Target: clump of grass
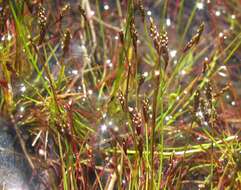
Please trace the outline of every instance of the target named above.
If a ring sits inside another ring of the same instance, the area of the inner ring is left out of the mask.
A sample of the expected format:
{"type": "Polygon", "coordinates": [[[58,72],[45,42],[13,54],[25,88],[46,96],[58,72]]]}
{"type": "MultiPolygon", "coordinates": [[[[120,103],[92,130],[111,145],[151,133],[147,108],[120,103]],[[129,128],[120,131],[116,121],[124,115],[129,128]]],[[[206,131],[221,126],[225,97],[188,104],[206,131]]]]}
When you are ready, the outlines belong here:
{"type": "MultiPolygon", "coordinates": [[[[240,39],[240,22],[231,20],[230,38],[223,43],[223,33],[217,35],[217,28],[210,32],[210,23],[221,28],[232,19],[223,15],[219,22],[212,14],[214,10],[218,11],[219,7],[209,3],[205,4],[208,8],[210,20],[193,22],[199,6],[191,6],[188,11],[184,0],[169,4],[165,1],[156,3],[162,10],[160,17],[151,16],[144,1],[117,1],[111,5],[84,0],[78,5],[64,5],[48,1],[41,4],[28,1],[16,1],[1,2],[1,40],[10,34],[12,39],[2,40],[0,46],[0,60],[1,114],[13,122],[25,154],[34,173],[44,170],[44,165],[54,167],[55,174],[45,174],[54,178],[56,182],[42,180],[47,189],[195,189],[236,189],[240,188],[240,121],[240,111],[238,105],[239,95],[233,84],[231,78],[220,80],[220,75],[232,75],[224,64],[231,63],[235,56],[239,57],[240,39]],[[36,151],[29,153],[21,133],[26,127],[34,140],[32,144],[36,151]],[[224,97],[229,92],[233,99],[230,114],[224,111],[229,106],[224,97]],[[50,6],[56,6],[59,11],[53,11],[50,6]],[[156,24],[156,18],[159,18],[160,28],[156,24]],[[174,7],[177,12],[172,13],[174,7]]],[[[236,12],[236,3],[229,3],[226,10],[236,12]]]]}

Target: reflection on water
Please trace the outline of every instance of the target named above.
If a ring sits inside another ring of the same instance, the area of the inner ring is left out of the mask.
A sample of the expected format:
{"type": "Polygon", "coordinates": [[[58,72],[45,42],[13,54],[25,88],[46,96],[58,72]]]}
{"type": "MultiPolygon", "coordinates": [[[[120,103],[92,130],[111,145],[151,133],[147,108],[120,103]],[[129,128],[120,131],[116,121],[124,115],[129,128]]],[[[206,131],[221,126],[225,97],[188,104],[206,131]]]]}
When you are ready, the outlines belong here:
{"type": "Polygon", "coordinates": [[[0,117],[0,189],[9,190],[44,190],[50,188],[43,186],[43,180],[49,181],[45,179],[48,175],[45,170],[39,171],[38,170],[37,175],[33,176],[33,174],[25,157],[21,150],[18,140],[12,126],[6,122],[0,117]],[[40,177],[42,180],[41,182],[40,177]]]}
{"type": "Polygon", "coordinates": [[[16,144],[17,140],[13,131],[12,130],[10,125],[9,125],[0,118],[0,176],[1,176],[0,180],[0,184],[3,189],[11,190],[16,189],[17,190],[23,189],[27,189],[25,190],[31,189],[27,184],[27,178],[28,174],[30,171],[28,167],[27,163],[24,157],[20,151],[20,147],[16,144]]]}

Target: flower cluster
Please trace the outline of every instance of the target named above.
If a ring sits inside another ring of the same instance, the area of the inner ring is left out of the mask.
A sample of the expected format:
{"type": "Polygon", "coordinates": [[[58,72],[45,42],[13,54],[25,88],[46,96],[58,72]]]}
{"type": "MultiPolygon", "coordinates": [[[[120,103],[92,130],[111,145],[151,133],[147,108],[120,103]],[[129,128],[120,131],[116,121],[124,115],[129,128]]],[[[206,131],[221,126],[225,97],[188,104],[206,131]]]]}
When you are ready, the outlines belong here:
{"type": "Polygon", "coordinates": [[[131,118],[132,124],[138,136],[141,134],[142,124],[143,126],[142,116],[140,112],[135,108],[129,107],[129,109],[128,110],[131,118]]]}
{"type": "Polygon", "coordinates": [[[162,56],[165,62],[165,70],[168,64],[169,59],[168,52],[168,39],[167,32],[165,31],[159,33],[155,24],[152,17],[151,19],[150,17],[150,35],[153,41],[154,45],[155,48],[158,54],[162,56]]]}
{"type": "Polygon", "coordinates": [[[199,27],[196,33],[191,39],[185,46],[183,50],[183,52],[186,52],[187,51],[195,45],[197,45],[199,42],[201,36],[204,30],[204,23],[202,23],[199,27]]]}
{"type": "Polygon", "coordinates": [[[39,5],[37,14],[38,22],[39,25],[41,30],[42,30],[46,27],[47,23],[47,12],[45,8],[41,5],[39,5]]]}

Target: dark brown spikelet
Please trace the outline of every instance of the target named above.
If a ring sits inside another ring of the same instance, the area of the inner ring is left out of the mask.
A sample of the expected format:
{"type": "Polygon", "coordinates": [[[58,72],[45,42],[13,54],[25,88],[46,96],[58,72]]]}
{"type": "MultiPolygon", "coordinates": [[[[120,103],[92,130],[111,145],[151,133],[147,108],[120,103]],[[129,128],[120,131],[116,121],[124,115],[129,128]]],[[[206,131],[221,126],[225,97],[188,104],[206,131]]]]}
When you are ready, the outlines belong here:
{"type": "Polygon", "coordinates": [[[0,36],[1,38],[1,33],[4,33],[5,26],[6,20],[6,12],[4,6],[1,10],[0,8],[0,36]]]}
{"type": "Polygon", "coordinates": [[[153,41],[154,46],[158,54],[163,58],[165,62],[165,66],[164,69],[166,69],[168,64],[169,59],[168,50],[168,38],[167,33],[168,32],[164,31],[160,33],[159,33],[155,24],[152,17],[151,19],[150,17],[150,35],[153,41]]]}
{"type": "Polygon", "coordinates": [[[150,104],[149,99],[148,98],[144,98],[142,101],[142,110],[144,119],[146,123],[148,122],[149,118],[148,112],[150,104]]]}
{"type": "Polygon", "coordinates": [[[141,134],[142,125],[143,125],[141,113],[135,108],[128,107],[130,108],[128,110],[131,118],[132,124],[138,136],[141,134]]]}
{"type": "Polygon", "coordinates": [[[202,23],[199,27],[196,33],[192,38],[186,45],[183,49],[183,52],[185,52],[192,48],[193,46],[198,44],[200,40],[200,38],[204,30],[204,23],[202,23]]]}
{"type": "Polygon", "coordinates": [[[160,36],[160,44],[161,52],[164,52],[162,51],[167,50],[168,43],[168,39],[167,32],[165,31],[161,33],[160,36]]]}
{"type": "Polygon", "coordinates": [[[209,63],[208,59],[205,59],[203,62],[203,68],[202,73],[204,76],[206,72],[209,68],[209,63]]]}
{"type": "Polygon", "coordinates": [[[79,9],[81,16],[83,16],[86,22],[88,20],[87,17],[86,11],[80,6],[82,5],[79,5],[79,9]]]}
{"type": "Polygon", "coordinates": [[[159,38],[159,34],[156,26],[154,22],[152,16],[150,19],[150,35],[153,41],[154,45],[154,47],[159,54],[160,51],[160,47],[159,38]]]}
{"type": "Polygon", "coordinates": [[[205,87],[205,92],[206,98],[209,103],[209,106],[212,107],[212,101],[213,97],[212,92],[212,87],[210,82],[208,82],[205,87]]]}
{"type": "Polygon", "coordinates": [[[133,46],[136,54],[137,52],[137,44],[138,36],[135,24],[134,18],[133,16],[130,22],[130,33],[132,40],[133,46]]]}
{"type": "Polygon", "coordinates": [[[64,57],[68,52],[69,50],[69,46],[71,38],[70,30],[68,29],[67,29],[64,34],[62,44],[63,53],[64,57]]]}
{"type": "Polygon", "coordinates": [[[123,111],[125,110],[125,99],[123,93],[120,91],[119,90],[117,97],[122,107],[123,111]]]}
{"type": "Polygon", "coordinates": [[[47,12],[43,5],[39,5],[38,10],[37,17],[38,15],[38,22],[39,26],[41,29],[46,27],[47,21],[47,12]]]}
{"type": "Polygon", "coordinates": [[[143,138],[140,136],[138,140],[138,151],[141,158],[143,154],[143,138]]]}
{"type": "Polygon", "coordinates": [[[41,44],[44,39],[46,31],[47,21],[47,12],[43,5],[40,4],[38,8],[37,17],[38,24],[40,29],[40,33],[39,44],[41,44]]]}
{"type": "Polygon", "coordinates": [[[201,91],[197,90],[194,96],[194,112],[197,112],[199,107],[200,101],[200,92],[201,91]]]}
{"type": "Polygon", "coordinates": [[[122,29],[119,33],[119,36],[121,44],[124,45],[124,33],[122,29]]]}
{"type": "Polygon", "coordinates": [[[123,138],[122,143],[123,150],[126,155],[127,155],[128,143],[128,142],[127,138],[123,138]]]}
{"type": "Polygon", "coordinates": [[[163,58],[165,63],[164,69],[165,71],[168,65],[169,60],[168,47],[168,38],[167,33],[165,30],[162,34],[161,32],[160,38],[161,42],[161,54],[163,58]]]}
{"type": "Polygon", "coordinates": [[[138,86],[137,90],[138,94],[139,94],[141,86],[145,81],[145,77],[141,75],[138,81],[138,86]]]}

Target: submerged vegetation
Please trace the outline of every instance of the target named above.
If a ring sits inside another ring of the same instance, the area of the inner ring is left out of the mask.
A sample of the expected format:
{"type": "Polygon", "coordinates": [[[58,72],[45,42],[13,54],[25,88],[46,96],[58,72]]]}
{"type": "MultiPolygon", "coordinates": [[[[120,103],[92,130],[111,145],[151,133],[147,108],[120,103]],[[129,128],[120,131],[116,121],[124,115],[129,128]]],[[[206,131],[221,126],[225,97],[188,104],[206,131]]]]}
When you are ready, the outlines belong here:
{"type": "Polygon", "coordinates": [[[99,189],[103,190],[124,189],[241,189],[241,135],[240,131],[241,121],[241,74],[241,2],[237,0],[224,1],[194,0],[159,0],[153,1],[143,0],[103,1],[97,0],[61,1],[0,0],[0,118],[4,119],[15,132],[24,157],[31,173],[27,183],[32,184],[37,179],[39,186],[33,189],[99,189]]]}

